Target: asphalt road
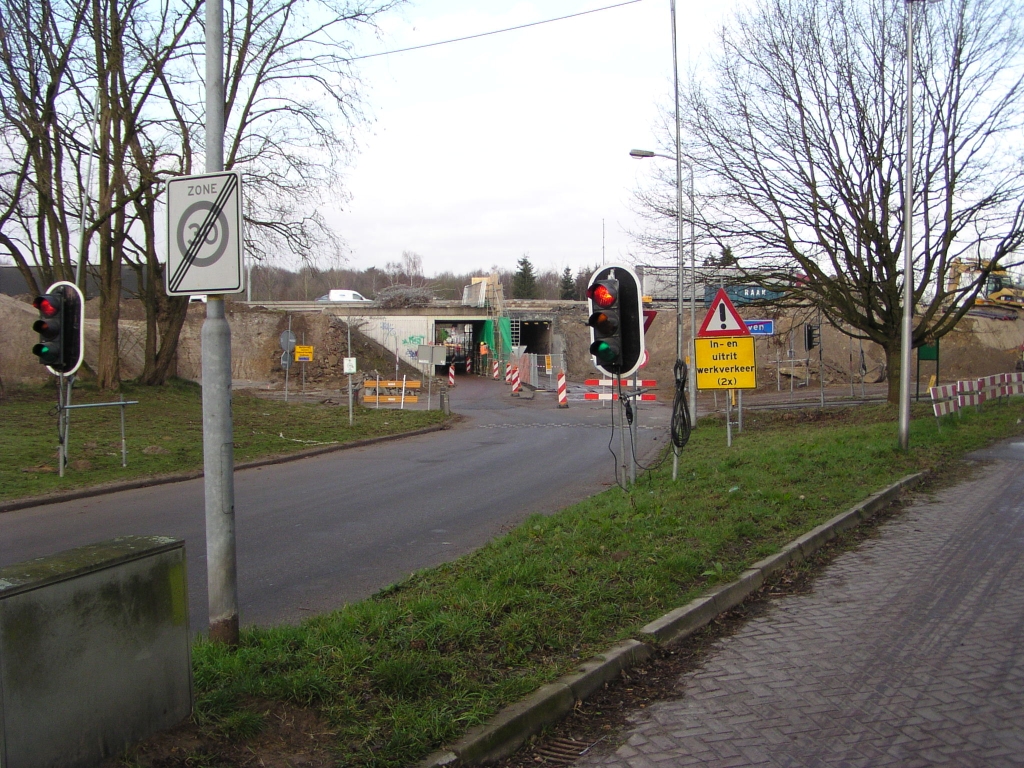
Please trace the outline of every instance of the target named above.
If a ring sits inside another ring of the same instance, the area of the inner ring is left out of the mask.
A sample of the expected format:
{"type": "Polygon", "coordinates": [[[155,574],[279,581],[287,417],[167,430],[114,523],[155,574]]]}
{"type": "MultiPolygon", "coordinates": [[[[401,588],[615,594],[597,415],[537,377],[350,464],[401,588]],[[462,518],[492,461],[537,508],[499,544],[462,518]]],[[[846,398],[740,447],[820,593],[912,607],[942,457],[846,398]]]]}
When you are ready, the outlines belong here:
{"type": "MultiPolygon", "coordinates": [[[[554,394],[540,393],[533,399],[511,397],[505,384],[464,376],[451,394],[452,409],[466,418],[451,430],[234,473],[240,620],[243,625],[293,622],[368,596],[419,569],[448,561],[475,549],[534,513],[550,513],[615,484],[615,460],[609,452],[611,409],[598,403],[573,403],[569,409],[557,409],[554,394]]],[[[201,633],[207,626],[203,483],[200,479],[8,512],[0,516],[0,563],[8,564],[123,535],[167,535],[185,539],[188,558],[191,628],[201,633]]],[[[668,404],[655,403],[643,410],[638,448],[648,457],[667,442],[668,404]]]]}

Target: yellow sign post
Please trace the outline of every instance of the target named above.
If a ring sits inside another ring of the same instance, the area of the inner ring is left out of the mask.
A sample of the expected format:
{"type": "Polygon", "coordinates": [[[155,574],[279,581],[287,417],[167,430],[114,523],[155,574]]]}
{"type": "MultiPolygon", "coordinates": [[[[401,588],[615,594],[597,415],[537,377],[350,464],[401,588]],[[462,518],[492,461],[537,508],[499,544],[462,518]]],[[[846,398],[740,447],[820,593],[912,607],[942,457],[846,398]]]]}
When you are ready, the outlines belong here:
{"type": "Polygon", "coordinates": [[[752,336],[731,337],[695,338],[696,383],[699,390],[738,389],[757,389],[754,340],[752,336]]]}

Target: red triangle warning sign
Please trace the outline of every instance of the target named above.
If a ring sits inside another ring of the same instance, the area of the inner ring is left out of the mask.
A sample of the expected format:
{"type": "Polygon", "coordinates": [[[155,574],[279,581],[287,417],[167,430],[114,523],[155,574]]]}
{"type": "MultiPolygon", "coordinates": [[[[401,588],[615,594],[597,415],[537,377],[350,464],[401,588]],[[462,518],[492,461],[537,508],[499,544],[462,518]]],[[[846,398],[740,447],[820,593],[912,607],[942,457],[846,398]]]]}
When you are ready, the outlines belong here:
{"type": "Polygon", "coordinates": [[[739,315],[724,289],[719,289],[710,305],[709,310],[698,332],[696,337],[738,337],[751,335],[747,326],[739,315]]]}

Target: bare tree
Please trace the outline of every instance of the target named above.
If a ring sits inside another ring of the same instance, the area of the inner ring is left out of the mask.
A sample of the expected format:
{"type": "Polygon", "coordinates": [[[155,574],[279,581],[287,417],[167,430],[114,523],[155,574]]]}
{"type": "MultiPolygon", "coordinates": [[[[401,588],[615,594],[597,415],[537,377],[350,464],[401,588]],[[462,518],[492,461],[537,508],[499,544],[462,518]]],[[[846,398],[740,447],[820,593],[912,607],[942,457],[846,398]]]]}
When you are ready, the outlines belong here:
{"type": "MultiPolygon", "coordinates": [[[[884,348],[890,373],[889,400],[897,402],[901,318],[905,132],[905,6],[891,0],[760,0],[722,29],[707,76],[694,76],[682,95],[685,149],[701,176],[703,194],[697,205],[705,229],[720,247],[728,246],[747,274],[770,286],[788,285],[790,301],[816,304],[835,325],[845,324],[884,348]]],[[[915,347],[948,333],[969,309],[989,271],[1010,265],[1024,238],[1024,166],[1022,162],[1022,42],[1019,5],[1012,0],[942,0],[920,13],[915,46],[915,154],[918,160],[914,191],[915,240],[914,249],[915,347]],[[956,283],[958,264],[982,248],[993,254],[974,279],[956,283]]]]}
{"type": "MultiPolygon", "coordinates": [[[[160,384],[173,372],[177,341],[188,304],[165,294],[154,223],[165,177],[198,172],[193,161],[204,140],[204,34],[199,16],[200,0],[0,0],[0,105],[6,126],[0,159],[0,241],[36,290],[30,266],[41,266],[45,278],[70,276],[78,239],[87,254],[94,240],[101,292],[100,356],[97,373],[101,387],[117,387],[120,377],[117,349],[122,264],[127,263],[139,273],[140,295],[148,309],[144,383],[160,384]],[[78,191],[89,187],[83,170],[90,155],[96,162],[97,194],[85,202],[85,232],[76,232],[80,208],[78,191]]],[[[288,252],[309,268],[340,262],[340,241],[318,209],[323,201],[344,199],[340,170],[353,149],[352,128],[362,121],[359,81],[350,70],[346,36],[355,26],[374,25],[376,17],[402,0],[330,0],[313,4],[295,0],[227,0],[226,11],[226,167],[242,169],[246,193],[246,241],[249,257],[266,260],[288,252]]]]}
{"type": "Polygon", "coordinates": [[[68,192],[63,177],[68,121],[61,106],[70,99],[70,74],[75,46],[79,44],[88,6],[83,1],[5,0],[0,5],[0,114],[3,120],[3,153],[0,162],[0,245],[6,248],[31,289],[37,292],[44,287],[38,284],[30,267],[38,267],[45,282],[72,278],[68,192]]]}

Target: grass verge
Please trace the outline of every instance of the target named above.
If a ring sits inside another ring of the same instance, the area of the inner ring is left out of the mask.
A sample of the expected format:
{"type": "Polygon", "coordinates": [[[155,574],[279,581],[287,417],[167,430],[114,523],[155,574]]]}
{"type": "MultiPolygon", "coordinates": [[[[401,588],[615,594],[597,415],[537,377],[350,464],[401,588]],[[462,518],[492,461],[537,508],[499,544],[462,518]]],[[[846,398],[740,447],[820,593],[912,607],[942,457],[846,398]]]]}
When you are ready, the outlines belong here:
{"type": "Polygon", "coordinates": [[[392,768],[407,766],[613,642],[634,634],[643,624],[694,597],[709,584],[731,579],[750,563],[908,473],[948,468],[966,452],[1020,431],[1024,402],[1014,401],[945,422],[940,432],[932,418],[918,417],[912,424],[911,451],[898,451],[895,411],[889,408],[749,414],[732,448],[725,448],[724,426],[704,420],[682,455],[675,484],[666,465],[645,475],[628,494],[616,488],[549,517],[535,516],[504,537],[455,562],[417,574],[371,598],[295,626],[245,630],[237,651],[200,641],[193,652],[197,697],[194,721],[157,751],[142,745],[123,758],[126,765],[234,765],[245,755],[268,765],[290,765],[272,745],[309,755],[308,764],[392,768]],[[282,732],[283,713],[306,712],[317,724],[315,737],[282,732]]]}
{"type": "MultiPolygon", "coordinates": [[[[21,498],[113,482],[203,469],[201,386],[178,379],[161,388],[123,384],[120,394],[100,392],[88,383],[75,385],[73,404],[139,400],[138,404],[126,407],[127,467],[122,468],[119,408],[91,408],[71,411],[69,450],[70,463],[63,479],[57,474],[57,392],[53,385],[12,389],[0,406],[0,500],[21,498]]],[[[348,422],[348,407],[335,404],[284,402],[265,399],[245,392],[232,393],[235,464],[266,457],[294,453],[315,447],[404,432],[439,423],[446,418],[439,411],[372,409],[355,406],[352,427],[348,422]]]]}

